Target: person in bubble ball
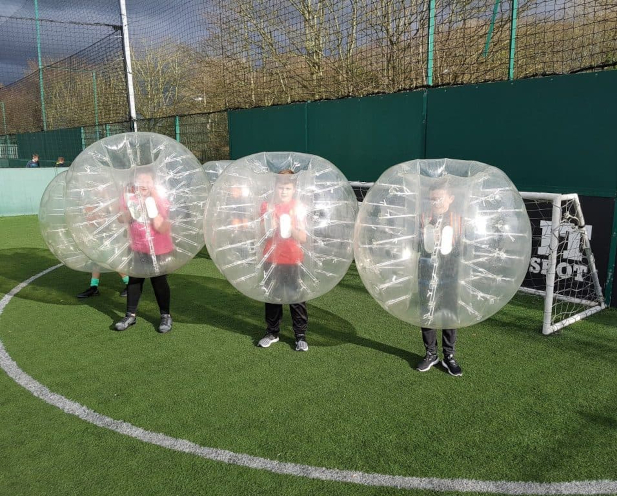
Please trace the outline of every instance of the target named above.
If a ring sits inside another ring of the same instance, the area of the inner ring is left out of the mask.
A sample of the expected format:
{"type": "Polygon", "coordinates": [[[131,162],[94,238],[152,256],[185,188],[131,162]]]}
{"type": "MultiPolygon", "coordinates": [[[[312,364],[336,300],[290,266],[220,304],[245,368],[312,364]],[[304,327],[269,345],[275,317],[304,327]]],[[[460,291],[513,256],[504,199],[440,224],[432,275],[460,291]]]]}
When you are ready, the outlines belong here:
{"type": "MultiPolygon", "coordinates": [[[[455,311],[458,306],[457,282],[458,276],[458,262],[462,241],[462,220],[460,216],[449,209],[456,198],[449,192],[446,180],[440,180],[429,187],[430,213],[423,214],[420,220],[421,244],[418,264],[419,274],[419,285],[420,309],[423,319],[430,320],[437,314],[448,312],[447,318],[456,319],[455,311]]],[[[454,357],[457,329],[442,329],[442,346],[444,357],[442,364],[451,376],[462,376],[462,371],[454,357]]],[[[437,329],[422,327],[422,337],[426,353],[424,358],[417,366],[417,371],[426,372],[439,362],[437,350],[437,329]]]]}
{"type": "MultiPolygon", "coordinates": [[[[135,185],[125,192],[120,202],[122,211],[121,220],[129,223],[130,246],[135,260],[142,264],[147,264],[163,266],[174,248],[171,236],[171,225],[168,219],[169,202],[162,196],[158,192],[152,177],[149,173],[141,172],[136,175],[135,185]]],[[[166,333],[172,330],[172,319],[170,313],[170,289],[166,274],[150,278],[162,319],[158,328],[158,333],[166,333]]],[[[125,317],[115,324],[116,330],[123,331],[136,323],[136,312],[142,292],[145,279],[130,276],[127,287],[127,304],[125,317]]]]}
{"type": "MultiPolygon", "coordinates": [[[[294,299],[294,295],[300,290],[301,280],[301,265],[304,256],[301,245],[307,241],[305,222],[305,208],[294,197],[296,190],[296,178],[292,170],[283,170],[276,177],[273,202],[264,202],[261,206],[261,215],[266,234],[273,233],[267,240],[263,252],[265,258],[263,286],[270,295],[277,299],[294,299]]],[[[265,303],[265,319],[267,327],[266,334],[258,343],[259,347],[266,348],[279,341],[280,324],[282,319],[283,305],[275,303],[265,303]]],[[[306,333],[308,325],[308,315],[306,302],[289,304],[292,319],[292,323],[296,344],[295,351],[308,351],[308,345],[306,341],[306,333]]]]}

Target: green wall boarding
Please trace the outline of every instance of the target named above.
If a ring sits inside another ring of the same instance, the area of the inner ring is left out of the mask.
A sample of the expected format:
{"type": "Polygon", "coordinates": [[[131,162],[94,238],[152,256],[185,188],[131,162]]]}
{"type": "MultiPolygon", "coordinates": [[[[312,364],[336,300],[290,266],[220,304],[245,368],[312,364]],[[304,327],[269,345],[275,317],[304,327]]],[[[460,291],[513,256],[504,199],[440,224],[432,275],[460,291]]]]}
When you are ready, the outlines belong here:
{"type": "Polygon", "coordinates": [[[573,192],[591,196],[616,197],[617,190],[617,71],[600,72],[425,90],[380,96],[305,103],[286,106],[229,111],[230,154],[232,159],[262,151],[294,151],[314,153],[330,160],[351,180],[375,181],[388,167],[406,160],[445,157],[483,161],[504,170],[521,191],[573,192]]]}
{"type": "Polygon", "coordinates": [[[293,151],[315,154],[330,160],[351,180],[372,181],[391,165],[422,155],[424,151],[424,116],[425,92],[404,93],[358,98],[296,104],[284,106],[234,111],[229,111],[230,147],[230,157],[234,159],[262,151],[293,151]]]}
{"type": "Polygon", "coordinates": [[[410,92],[396,94],[307,103],[307,130],[308,152],[326,158],[338,167],[350,181],[372,181],[390,166],[407,160],[411,157],[423,156],[424,150],[424,126],[423,108],[426,92],[410,92]]]}
{"type": "Polygon", "coordinates": [[[429,89],[426,158],[448,157],[480,161],[500,168],[507,174],[521,191],[570,192],[591,196],[615,197],[617,188],[617,71],[593,73],[448,88],[429,89]]]}
{"type": "Polygon", "coordinates": [[[306,121],[306,103],[228,112],[228,118],[230,133],[229,137],[231,158],[235,159],[263,151],[284,151],[307,152],[306,121]],[[233,137],[231,132],[232,128],[234,130],[233,137]]]}
{"type": "Polygon", "coordinates": [[[81,128],[71,128],[48,131],[46,132],[26,133],[17,135],[18,154],[21,159],[29,159],[33,153],[37,153],[41,161],[52,162],[54,163],[59,156],[63,156],[68,161],[72,161],[82,150],[82,143],[81,128]]]}

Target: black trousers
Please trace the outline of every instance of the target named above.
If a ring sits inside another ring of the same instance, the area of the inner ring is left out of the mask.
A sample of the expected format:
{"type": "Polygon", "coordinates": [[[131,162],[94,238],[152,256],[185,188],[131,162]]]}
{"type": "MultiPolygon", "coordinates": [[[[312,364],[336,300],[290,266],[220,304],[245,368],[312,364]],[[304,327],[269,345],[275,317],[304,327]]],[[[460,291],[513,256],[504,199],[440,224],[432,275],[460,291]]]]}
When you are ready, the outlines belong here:
{"type": "MultiPolygon", "coordinates": [[[[306,302],[291,304],[289,305],[292,318],[292,323],[293,329],[296,339],[305,338],[306,333],[308,326],[308,315],[306,302]]],[[[265,318],[267,326],[267,332],[277,334],[280,332],[280,324],[283,314],[283,305],[279,304],[265,303],[265,318]]]]}
{"type": "MultiPolygon", "coordinates": [[[[299,291],[300,283],[300,269],[299,265],[273,265],[267,262],[264,266],[265,274],[269,274],[263,283],[269,288],[272,283],[271,297],[282,300],[289,299],[293,300],[299,291]]],[[[292,325],[296,339],[304,339],[308,326],[308,315],[306,301],[289,305],[292,318],[292,325]]],[[[267,326],[267,332],[277,334],[280,330],[280,324],[283,314],[283,305],[275,303],[265,303],[265,318],[267,326]]]]}
{"type": "MultiPolygon", "coordinates": [[[[150,279],[161,314],[170,314],[170,288],[167,279],[167,274],[150,278],[150,279]]],[[[138,305],[143,289],[145,278],[141,278],[129,277],[129,280],[127,288],[127,313],[135,314],[137,309],[138,305]]]]}
{"type": "MultiPolygon", "coordinates": [[[[442,329],[442,346],[444,355],[453,355],[455,352],[455,346],[457,333],[456,329],[442,329]]],[[[422,328],[422,337],[426,351],[432,354],[437,354],[437,332],[435,329],[427,328],[422,328]]]]}

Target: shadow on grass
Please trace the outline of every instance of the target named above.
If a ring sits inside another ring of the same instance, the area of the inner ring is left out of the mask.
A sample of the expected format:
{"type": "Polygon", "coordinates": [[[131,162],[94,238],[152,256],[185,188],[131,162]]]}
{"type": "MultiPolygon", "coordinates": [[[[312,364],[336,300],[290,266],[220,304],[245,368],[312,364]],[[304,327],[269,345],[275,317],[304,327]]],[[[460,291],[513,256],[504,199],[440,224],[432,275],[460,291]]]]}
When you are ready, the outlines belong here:
{"type": "MultiPolygon", "coordinates": [[[[246,297],[233,288],[226,280],[211,277],[180,274],[169,275],[172,299],[172,315],[176,323],[202,324],[251,337],[256,344],[265,331],[264,304],[246,297]]],[[[111,319],[109,329],[114,330],[113,324],[125,313],[126,300],[118,296],[124,285],[116,273],[102,273],[100,289],[101,296],[80,300],[75,295],[87,288],[90,274],[61,267],[38,279],[17,294],[17,298],[58,305],[87,305],[111,319]]],[[[406,350],[360,336],[350,322],[337,313],[309,304],[309,329],[307,337],[312,346],[336,346],[347,343],[368,348],[401,358],[414,367],[422,357],[406,350]]],[[[28,278],[58,263],[51,253],[44,249],[22,249],[0,250],[0,264],[3,268],[0,281],[0,291],[7,292],[28,278]]],[[[157,327],[160,320],[150,283],[146,281],[138,313],[139,317],[157,327]]],[[[281,341],[294,349],[295,344],[287,305],[285,305],[281,336],[281,341]]],[[[358,280],[358,289],[365,291],[358,280]]],[[[207,327],[203,326],[202,331],[207,333],[207,327]]]]}

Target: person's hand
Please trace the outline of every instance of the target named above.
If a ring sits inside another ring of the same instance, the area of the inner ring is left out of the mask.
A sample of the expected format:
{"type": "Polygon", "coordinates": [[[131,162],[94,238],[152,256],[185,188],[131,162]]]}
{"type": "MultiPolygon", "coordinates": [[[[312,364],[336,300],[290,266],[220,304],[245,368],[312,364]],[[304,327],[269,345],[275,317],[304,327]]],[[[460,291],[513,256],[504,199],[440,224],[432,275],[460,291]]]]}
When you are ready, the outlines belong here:
{"type": "Polygon", "coordinates": [[[158,214],[153,220],[152,218],[152,224],[155,230],[161,234],[165,234],[169,233],[171,226],[170,222],[165,219],[162,215],[158,214]]]}

